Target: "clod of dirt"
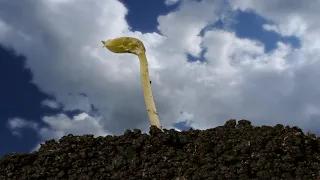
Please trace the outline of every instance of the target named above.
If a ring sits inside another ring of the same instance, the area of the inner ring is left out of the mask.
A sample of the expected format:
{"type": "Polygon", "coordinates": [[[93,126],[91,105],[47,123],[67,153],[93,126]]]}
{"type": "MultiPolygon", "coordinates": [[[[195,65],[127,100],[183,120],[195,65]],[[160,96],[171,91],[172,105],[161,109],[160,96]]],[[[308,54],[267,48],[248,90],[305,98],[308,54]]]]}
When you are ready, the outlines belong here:
{"type": "Polygon", "coordinates": [[[7,180],[116,180],[247,180],[316,180],[320,174],[320,138],[312,134],[305,135],[298,127],[290,127],[279,124],[275,126],[252,126],[250,121],[240,120],[237,125],[235,120],[228,120],[225,125],[205,130],[193,130],[178,132],[174,130],[166,130],[162,131],[153,126],[150,130],[150,135],[141,133],[137,128],[133,131],[128,130],[121,136],[110,136],[93,138],[93,135],[76,136],[70,135],[62,137],[58,142],[51,140],[42,145],[38,152],[30,153],[13,153],[0,158],[0,180],[7,180]]]}

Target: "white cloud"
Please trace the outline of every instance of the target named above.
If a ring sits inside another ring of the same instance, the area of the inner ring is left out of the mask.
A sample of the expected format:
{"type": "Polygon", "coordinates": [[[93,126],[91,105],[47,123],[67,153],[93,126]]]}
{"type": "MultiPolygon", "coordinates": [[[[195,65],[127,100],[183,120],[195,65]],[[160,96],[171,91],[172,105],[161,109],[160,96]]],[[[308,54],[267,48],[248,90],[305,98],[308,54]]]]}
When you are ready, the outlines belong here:
{"type": "MultiPolygon", "coordinates": [[[[232,7],[253,8],[266,17],[275,21],[276,28],[291,27],[286,34],[296,34],[303,43],[301,49],[294,49],[279,41],[275,50],[265,54],[262,43],[247,39],[239,39],[234,33],[214,29],[206,31],[203,37],[199,36],[200,31],[208,25],[213,23],[221,16],[221,2],[212,0],[194,1],[183,1],[179,10],[158,18],[159,24],[158,28],[162,34],[131,32],[124,18],[127,10],[120,2],[98,0],[93,3],[83,0],[59,2],[51,1],[43,1],[34,4],[30,1],[14,2],[7,0],[0,2],[0,21],[12,29],[4,34],[0,29],[0,43],[13,47],[16,51],[25,55],[28,59],[27,63],[34,75],[34,83],[44,91],[51,94],[69,110],[79,109],[89,115],[81,117],[82,121],[78,121],[76,117],[69,119],[64,115],[44,118],[44,122],[50,127],[40,130],[40,136],[44,138],[60,136],[64,133],[85,133],[87,125],[93,132],[100,133],[121,134],[127,129],[137,128],[148,131],[149,123],[143,99],[139,73],[139,62],[137,57],[129,54],[114,54],[101,47],[100,41],[120,36],[133,36],[142,40],[146,46],[153,91],[161,122],[165,128],[170,128],[175,123],[186,117],[195,128],[205,129],[219,125],[232,118],[252,120],[254,124],[284,124],[297,125],[314,130],[320,127],[318,111],[320,104],[317,99],[320,95],[320,85],[315,83],[319,74],[320,41],[316,30],[317,26],[304,18],[309,16],[315,20],[318,14],[305,12],[300,8],[298,13],[288,8],[283,12],[274,10],[270,13],[263,7],[269,4],[262,5],[253,1],[235,1],[232,7]],[[188,63],[185,52],[197,56],[205,47],[207,51],[205,57],[208,63],[188,63]],[[89,116],[91,103],[97,108],[102,117],[97,119],[89,116]],[[291,26],[288,17],[299,17],[303,28],[291,26]],[[181,116],[181,111],[188,112],[181,116]],[[283,16],[279,21],[279,15],[283,16]],[[80,96],[83,92],[86,96],[80,96]]],[[[272,1],[274,7],[280,6],[283,1],[272,1]]]]}
{"type": "Polygon", "coordinates": [[[192,1],[182,1],[181,4],[180,10],[176,12],[172,12],[164,16],[159,16],[158,19],[159,24],[158,28],[161,33],[168,38],[166,43],[168,47],[182,52],[187,52],[195,56],[199,56],[202,50],[200,46],[202,39],[199,34],[202,29],[208,24],[214,23],[218,20],[219,16],[218,12],[221,5],[216,1],[205,0],[200,2],[192,1]]]}
{"type": "Polygon", "coordinates": [[[33,122],[30,122],[26,120],[19,118],[16,117],[16,118],[9,119],[8,122],[9,128],[13,130],[16,129],[21,129],[26,127],[34,129],[37,129],[38,127],[37,123],[33,122]]]}
{"type": "Polygon", "coordinates": [[[165,0],[165,4],[169,6],[176,4],[181,0],[165,0]]]}
{"type": "Polygon", "coordinates": [[[19,136],[20,138],[21,134],[20,131],[22,130],[20,129],[27,128],[36,129],[38,128],[38,124],[34,122],[30,122],[26,120],[16,117],[14,118],[12,118],[8,120],[7,124],[10,130],[12,130],[13,135],[19,136]]]}
{"type": "MultiPolygon", "coordinates": [[[[61,113],[54,116],[43,116],[41,124],[45,124],[45,126],[40,126],[40,123],[30,120],[26,120],[19,118],[8,119],[8,125],[14,135],[21,136],[21,130],[25,128],[30,128],[37,132],[41,140],[41,143],[45,142],[46,140],[55,139],[57,140],[63,136],[70,134],[79,135],[88,134],[92,134],[95,136],[103,136],[110,135],[110,132],[106,131],[103,127],[101,122],[104,118],[97,116],[91,116],[85,113],[81,113],[74,116],[70,118],[66,115],[61,113]]],[[[40,142],[35,148],[30,151],[38,150],[40,142]]]]}
{"type": "Polygon", "coordinates": [[[63,109],[66,111],[71,111],[75,109],[78,110],[89,113],[90,112],[92,108],[92,104],[90,102],[89,98],[85,96],[81,95],[72,95],[70,94],[63,97],[63,101],[62,101],[64,105],[65,105],[63,109]]]}
{"type": "Polygon", "coordinates": [[[49,99],[45,100],[42,102],[43,107],[44,106],[45,106],[49,107],[53,109],[58,109],[60,106],[58,102],[51,100],[47,100],[49,99]]]}
{"type": "Polygon", "coordinates": [[[269,31],[273,31],[277,33],[279,33],[278,27],[275,25],[268,24],[264,24],[263,27],[264,30],[269,31]]]}
{"type": "Polygon", "coordinates": [[[38,132],[41,139],[41,142],[34,147],[31,151],[31,152],[39,150],[40,146],[40,144],[42,144],[47,140],[53,139],[57,140],[61,138],[63,136],[65,136],[69,134],[77,135],[92,134],[96,137],[99,136],[103,136],[110,135],[110,133],[103,129],[102,123],[101,122],[103,118],[101,117],[92,117],[85,113],[81,113],[77,115],[76,115],[72,118],[67,117],[65,114],[59,114],[55,116],[47,116],[43,117],[43,122],[48,126],[46,127],[42,127],[37,129],[38,132]]]}
{"type": "Polygon", "coordinates": [[[305,2],[297,0],[272,0],[268,1],[258,0],[229,0],[229,2],[234,9],[247,10],[252,10],[258,13],[264,17],[274,22],[282,35],[288,36],[293,35],[297,36],[303,39],[303,35],[310,33],[310,31],[314,31],[319,29],[320,25],[318,18],[319,13],[318,8],[320,5],[320,0],[311,1],[305,2]]]}
{"type": "Polygon", "coordinates": [[[78,135],[89,134],[93,134],[96,136],[104,136],[109,134],[111,133],[109,133],[103,129],[103,127],[101,123],[102,118],[100,117],[92,117],[85,113],[81,113],[77,115],[76,115],[72,118],[70,118],[64,114],[59,114],[55,116],[47,116],[43,117],[43,122],[49,127],[42,127],[39,131],[39,135],[45,139],[52,138],[58,139],[59,138],[64,135],[71,134],[78,135]]]}

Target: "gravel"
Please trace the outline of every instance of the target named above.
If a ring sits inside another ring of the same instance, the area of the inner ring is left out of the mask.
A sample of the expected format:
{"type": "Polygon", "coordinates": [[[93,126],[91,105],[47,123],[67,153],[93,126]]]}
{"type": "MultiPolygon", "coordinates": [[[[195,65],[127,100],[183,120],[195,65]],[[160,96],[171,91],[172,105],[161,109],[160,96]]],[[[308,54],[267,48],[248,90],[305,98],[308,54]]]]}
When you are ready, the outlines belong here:
{"type": "Polygon", "coordinates": [[[62,137],[58,142],[50,140],[41,145],[39,151],[31,153],[13,153],[4,155],[0,160],[0,180],[96,180],[203,180],[316,180],[320,174],[320,138],[310,133],[304,134],[301,128],[285,126],[279,124],[275,126],[252,126],[250,121],[246,120],[229,120],[222,126],[205,130],[191,130],[179,132],[172,129],[162,132],[153,125],[150,129],[149,135],[137,129],[124,131],[124,135],[118,136],[95,137],[91,135],[76,136],[70,135],[62,137]]]}

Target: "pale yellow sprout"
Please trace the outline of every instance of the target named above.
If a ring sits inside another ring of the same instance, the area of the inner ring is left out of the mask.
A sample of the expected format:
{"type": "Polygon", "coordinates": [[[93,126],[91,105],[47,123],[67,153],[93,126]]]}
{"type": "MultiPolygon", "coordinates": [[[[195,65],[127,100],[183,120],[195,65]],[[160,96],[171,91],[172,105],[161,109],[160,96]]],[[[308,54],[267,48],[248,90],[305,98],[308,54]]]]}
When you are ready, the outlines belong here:
{"type": "Polygon", "coordinates": [[[158,120],[158,115],[152,94],[151,83],[149,76],[148,66],[148,62],[145,54],[146,50],[143,44],[139,39],[131,37],[119,37],[121,38],[117,38],[105,41],[101,41],[104,47],[105,47],[109,50],[115,53],[131,53],[137,55],[140,61],[140,71],[142,87],[144,95],[145,102],[151,126],[153,125],[157,127],[162,130],[159,119],[158,120]]]}

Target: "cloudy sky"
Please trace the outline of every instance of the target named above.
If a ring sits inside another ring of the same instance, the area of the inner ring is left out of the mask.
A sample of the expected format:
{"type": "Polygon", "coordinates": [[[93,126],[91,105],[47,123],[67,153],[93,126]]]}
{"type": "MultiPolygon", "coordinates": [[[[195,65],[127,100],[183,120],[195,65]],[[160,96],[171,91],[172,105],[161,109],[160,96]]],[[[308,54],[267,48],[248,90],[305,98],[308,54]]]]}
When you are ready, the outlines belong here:
{"type": "Polygon", "coordinates": [[[153,92],[161,124],[165,128],[188,128],[205,129],[223,125],[227,119],[249,119],[255,125],[296,125],[316,133],[320,133],[320,84],[317,80],[320,76],[320,29],[319,14],[320,0],[315,0],[306,2],[299,0],[137,0],[90,0],[24,0],[18,1],[0,0],[0,70],[1,74],[0,103],[0,155],[11,152],[29,152],[37,149],[38,145],[49,139],[57,139],[68,134],[121,135],[127,129],[138,128],[147,133],[149,126],[149,122],[143,98],[139,73],[139,59],[133,54],[115,54],[102,47],[101,41],[123,36],[131,36],[141,39],[146,47],[153,92]]]}

